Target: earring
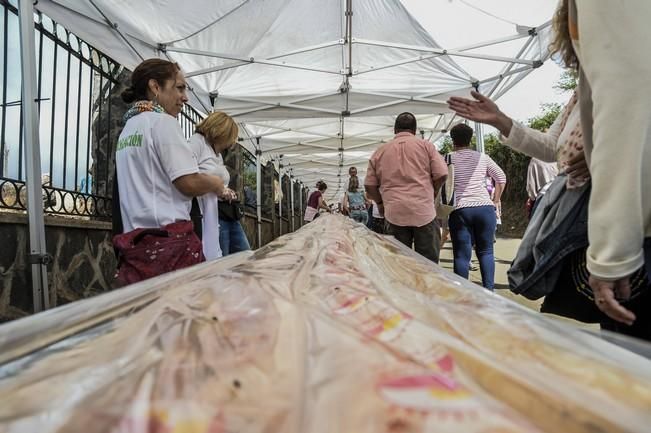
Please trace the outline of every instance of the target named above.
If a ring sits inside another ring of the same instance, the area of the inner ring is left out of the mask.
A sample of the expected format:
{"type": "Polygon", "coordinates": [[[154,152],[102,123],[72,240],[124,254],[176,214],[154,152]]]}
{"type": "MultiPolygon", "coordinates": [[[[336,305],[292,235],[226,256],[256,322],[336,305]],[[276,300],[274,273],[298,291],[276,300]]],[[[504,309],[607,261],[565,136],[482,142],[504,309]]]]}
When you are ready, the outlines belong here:
{"type": "Polygon", "coordinates": [[[158,100],[158,95],[157,93],[154,97],[153,101],[151,102],[155,105],[159,105],[158,100]]]}

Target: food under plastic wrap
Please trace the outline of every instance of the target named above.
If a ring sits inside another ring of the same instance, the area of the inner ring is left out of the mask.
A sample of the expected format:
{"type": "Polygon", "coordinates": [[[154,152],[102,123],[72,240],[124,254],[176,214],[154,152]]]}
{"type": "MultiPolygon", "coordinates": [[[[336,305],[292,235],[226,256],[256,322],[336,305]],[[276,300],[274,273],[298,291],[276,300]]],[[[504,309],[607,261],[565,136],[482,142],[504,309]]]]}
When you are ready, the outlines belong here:
{"type": "Polygon", "coordinates": [[[333,433],[421,432],[460,433],[555,432],[647,432],[651,430],[651,362],[577,330],[552,321],[456,277],[394,242],[340,216],[325,216],[247,256],[242,255],[188,269],[0,327],[0,400],[0,432],[179,433],[333,433]]]}

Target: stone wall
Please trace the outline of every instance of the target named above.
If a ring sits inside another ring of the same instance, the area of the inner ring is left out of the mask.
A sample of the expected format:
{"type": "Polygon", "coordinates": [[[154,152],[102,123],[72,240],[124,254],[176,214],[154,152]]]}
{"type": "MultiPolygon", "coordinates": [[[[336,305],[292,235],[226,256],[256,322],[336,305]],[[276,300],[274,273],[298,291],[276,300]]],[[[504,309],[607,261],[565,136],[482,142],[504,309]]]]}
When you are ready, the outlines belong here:
{"type": "MultiPolygon", "coordinates": [[[[61,305],[111,290],[117,262],[112,248],[110,223],[74,218],[46,216],[45,220],[46,246],[54,260],[48,267],[48,284],[51,306],[61,305]]],[[[3,212],[0,216],[0,245],[4,246],[0,251],[0,323],[28,315],[33,313],[31,267],[26,261],[29,248],[29,235],[26,214],[3,212]]],[[[256,216],[246,213],[241,221],[242,225],[253,249],[259,248],[256,230],[256,216]]],[[[262,246],[276,239],[279,221],[263,218],[261,227],[262,233],[262,246]]],[[[287,221],[283,219],[283,234],[288,233],[289,229],[287,221]]],[[[300,228],[297,221],[296,229],[300,228]]]]}
{"type": "MultiPolygon", "coordinates": [[[[252,249],[256,249],[260,247],[258,244],[258,239],[256,229],[256,216],[248,213],[242,218],[241,223],[246,234],[252,249]]],[[[262,246],[272,241],[277,237],[274,234],[274,225],[272,220],[263,218],[261,226],[262,236],[262,246]]]]}
{"type": "MultiPolygon", "coordinates": [[[[48,267],[48,284],[50,296],[50,305],[60,305],[110,290],[116,266],[116,261],[111,242],[110,223],[68,218],[47,216],[45,220],[46,245],[55,260],[48,267]]],[[[0,220],[0,244],[4,246],[0,251],[0,322],[17,318],[33,313],[31,266],[25,261],[29,250],[29,235],[26,215],[20,214],[2,213],[0,220]]]]}

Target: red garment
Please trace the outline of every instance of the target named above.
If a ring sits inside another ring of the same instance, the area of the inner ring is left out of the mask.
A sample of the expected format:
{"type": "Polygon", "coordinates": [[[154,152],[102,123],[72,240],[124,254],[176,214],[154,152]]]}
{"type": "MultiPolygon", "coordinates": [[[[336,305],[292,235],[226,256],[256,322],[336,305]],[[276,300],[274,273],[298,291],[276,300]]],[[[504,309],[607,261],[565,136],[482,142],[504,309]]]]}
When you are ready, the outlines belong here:
{"type": "Polygon", "coordinates": [[[120,287],[147,279],[172,271],[184,268],[205,261],[201,241],[193,231],[193,225],[191,221],[180,221],[165,226],[161,229],[137,229],[129,232],[114,236],[113,241],[114,246],[118,252],[119,263],[115,278],[115,286],[120,287]]]}
{"type": "Polygon", "coordinates": [[[322,195],[321,191],[316,191],[312,192],[308,199],[308,201],[307,206],[313,208],[318,209],[319,199],[322,195]]]}

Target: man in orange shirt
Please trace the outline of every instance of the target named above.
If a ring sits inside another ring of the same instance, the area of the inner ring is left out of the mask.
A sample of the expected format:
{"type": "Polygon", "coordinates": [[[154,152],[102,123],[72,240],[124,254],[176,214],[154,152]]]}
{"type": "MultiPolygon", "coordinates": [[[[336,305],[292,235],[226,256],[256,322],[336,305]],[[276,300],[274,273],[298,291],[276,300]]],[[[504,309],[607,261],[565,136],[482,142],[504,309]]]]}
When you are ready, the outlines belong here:
{"type": "Polygon", "coordinates": [[[365,181],[365,186],[368,196],[375,201],[387,224],[387,234],[392,235],[404,244],[411,248],[413,243],[415,251],[438,264],[440,245],[440,234],[435,219],[436,215],[434,200],[448,173],[447,165],[432,143],[426,140],[416,137],[417,123],[414,115],[406,112],[397,116],[394,128],[395,136],[393,140],[378,148],[370,158],[365,181]]]}

